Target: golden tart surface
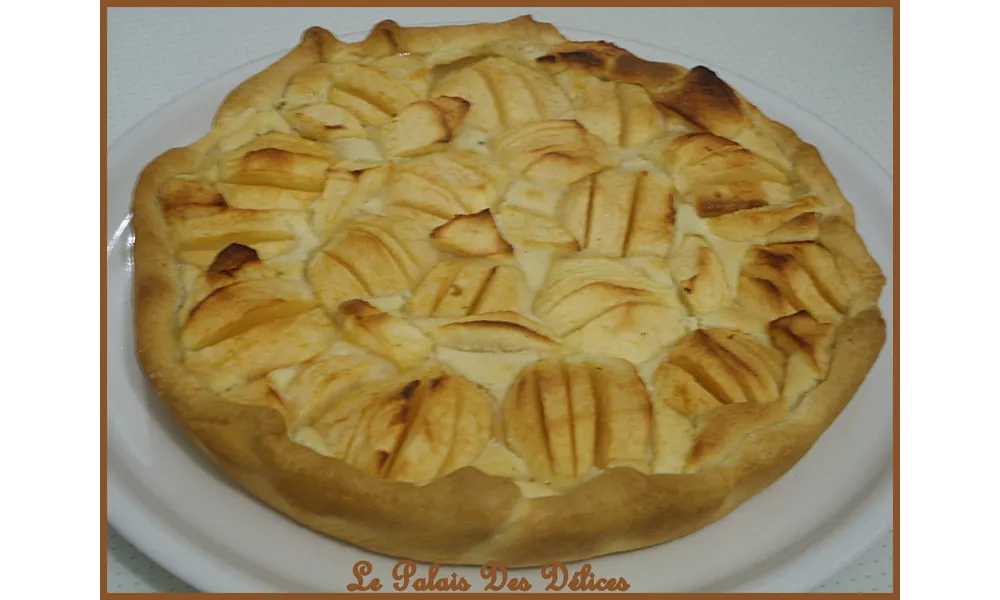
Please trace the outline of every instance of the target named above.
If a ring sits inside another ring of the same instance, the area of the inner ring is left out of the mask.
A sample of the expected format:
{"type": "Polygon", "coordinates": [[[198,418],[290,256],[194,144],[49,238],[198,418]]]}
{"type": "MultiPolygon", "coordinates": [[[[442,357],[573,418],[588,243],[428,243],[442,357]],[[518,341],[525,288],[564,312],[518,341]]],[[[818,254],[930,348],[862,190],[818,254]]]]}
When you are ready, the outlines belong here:
{"type": "Polygon", "coordinates": [[[885,279],[853,227],[853,212],[815,148],[767,117],[709,70],[648,62],[605,42],[569,42],[552,26],[523,17],[502,23],[418,29],[383,21],[361,43],[345,44],[322,28],[309,29],[295,49],[228,95],[203,139],[159,156],[141,174],[134,199],[137,336],[141,365],[188,434],[229,476],[271,506],[311,528],[378,552],[417,560],[473,564],[497,559],[511,566],[573,560],[667,542],[714,522],[782,475],[807,451],[854,394],[884,343],[884,323],[876,305],[885,279]]]}

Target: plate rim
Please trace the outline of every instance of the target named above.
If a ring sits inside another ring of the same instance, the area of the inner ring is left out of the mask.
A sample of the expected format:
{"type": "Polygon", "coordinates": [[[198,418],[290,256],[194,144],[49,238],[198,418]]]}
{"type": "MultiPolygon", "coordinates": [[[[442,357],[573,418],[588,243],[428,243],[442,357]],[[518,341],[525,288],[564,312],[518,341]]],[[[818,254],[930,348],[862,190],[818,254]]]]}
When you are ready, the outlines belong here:
{"type": "MultiPolygon", "coordinates": [[[[826,522],[764,562],[779,562],[776,566],[765,569],[763,573],[726,589],[730,591],[807,591],[827,580],[855,560],[894,525],[891,507],[896,492],[891,461],[877,478],[877,483],[864,489],[839,527],[829,528],[826,522]],[[850,551],[843,550],[835,554],[841,558],[831,562],[829,548],[836,545],[845,546],[845,538],[853,540],[850,551]],[[804,550],[782,559],[797,546],[815,537],[804,550]],[[889,503],[890,519],[873,517],[873,513],[880,513],[889,503]],[[822,579],[815,581],[817,572],[822,572],[822,579]],[[806,577],[802,571],[815,575],[806,577]],[[858,512],[865,514],[849,517],[858,512]]],[[[176,539],[174,528],[158,517],[113,473],[111,451],[109,446],[106,458],[106,522],[151,559],[185,582],[201,591],[263,590],[271,587],[243,569],[236,578],[226,562],[224,570],[217,567],[217,557],[187,538],[176,539]],[[190,561],[191,554],[207,556],[210,560],[190,561]],[[159,530],[159,537],[149,536],[152,530],[159,530]],[[176,550],[168,551],[164,546],[172,546],[176,550]]],[[[641,56],[654,54],[670,56],[672,61],[685,66],[702,65],[712,70],[748,97],[768,96],[769,103],[782,105],[781,122],[787,122],[786,110],[799,113],[793,120],[810,119],[825,133],[822,142],[815,140],[821,153],[835,142],[864,161],[850,160],[852,167],[861,167],[882,192],[881,198],[866,201],[892,210],[895,200],[893,179],[879,162],[824,119],[783,95],[713,63],[651,43],[572,27],[559,27],[560,31],[570,39],[604,39],[641,56]]],[[[218,73],[161,104],[145,115],[106,147],[106,170],[111,171],[113,154],[120,154],[122,146],[169,107],[191,98],[220,79],[242,71],[253,73],[287,53],[291,47],[254,59],[218,73]]],[[[105,265],[130,227],[130,203],[123,220],[107,211],[105,265]]],[[[890,334],[881,353],[891,352],[894,363],[897,351],[890,334]]],[[[366,30],[337,36],[346,41],[367,36],[366,30]]],[[[414,23],[410,26],[459,24],[472,21],[414,23]]],[[[742,570],[731,579],[760,567],[759,561],[742,570]]],[[[892,332],[893,323],[887,318],[888,333],[892,332]]],[[[105,437],[109,414],[105,411],[105,437]]],[[[108,338],[108,351],[115,340],[108,338]]],[[[891,244],[894,231],[886,237],[891,244]]],[[[880,265],[888,271],[893,265],[880,265]]]]}

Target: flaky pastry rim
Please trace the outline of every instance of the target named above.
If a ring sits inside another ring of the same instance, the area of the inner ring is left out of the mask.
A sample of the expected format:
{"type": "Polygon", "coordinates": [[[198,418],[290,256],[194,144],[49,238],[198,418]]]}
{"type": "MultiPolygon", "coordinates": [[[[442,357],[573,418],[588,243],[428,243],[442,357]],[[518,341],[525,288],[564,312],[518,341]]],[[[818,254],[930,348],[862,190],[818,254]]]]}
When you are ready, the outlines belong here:
{"type": "MultiPolygon", "coordinates": [[[[322,455],[290,440],[284,418],[272,407],[237,404],[209,390],[183,363],[175,316],[183,291],[157,191],[168,178],[196,167],[201,157],[195,144],[168,150],[149,163],[138,178],[133,197],[135,335],[139,364],[185,434],[229,477],[256,498],[302,525],[362,548],[392,557],[456,565],[501,561],[509,567],[533,566],[556,560],[566,562],[653,546],[683,537],[715,522],[781,477],[805,455],[853,397],[880,353],[885,340],[885,322],[875,302],[848,315],[837,329],[828,376],[781,419],[765,419],[722,458],[694,473],[645,475],[627,468],[610,469],[561,496],[526,497],[513,481],[466,467],[421,487],[364,474],[340,460],[322,455]]],[[[500,23],[434,27],[403,27],[390,20],[377,24],[362,44],[392,41],[398,51],[417,51],[426,43],[472,43],[475,37],[517,35],[568,48],[567,64],[613,81],[641,84],[655,100],[657,91],[691,70],[672,64],[646,61],[605,42],[568,42],[554,26],[526,16],[500,23]]],[[[763,116],[759,110],[706,69],[704,84],[709,98],[724,99],[716,106],[707,106],[700,126],[725,128],[726,111],[736,108],[760,121],[801,173],[842,206],[841,217],[853,226],[852,211],[816,148],[802,141],[792,130],[763,116]]],[[[324,28],[308,28],[295,48],[230,92],[217,110],[213,126],[247,111],[272,108],[293,73],[315,62],[341,42],[324,28]]]]}

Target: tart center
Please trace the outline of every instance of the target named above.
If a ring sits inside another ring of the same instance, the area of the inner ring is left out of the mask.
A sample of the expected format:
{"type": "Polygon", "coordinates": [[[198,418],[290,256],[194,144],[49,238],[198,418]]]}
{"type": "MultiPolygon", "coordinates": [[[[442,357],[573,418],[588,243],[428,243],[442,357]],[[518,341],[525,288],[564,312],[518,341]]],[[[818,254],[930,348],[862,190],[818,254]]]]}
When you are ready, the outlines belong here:
{"type": "Polygon", "coordinates": [[[186,289],[178,318],[185,363],[213,391],[238,401],[270,405],[284,414],[292,440],[371,475],[421,485],[467,466],[514,480],[530,495],[561,493],[604,470],[622,467],[650,474],[694,472],[730,453],[747,417],[755,427],[784,414],[827,374],[835,326],[868,297],[872,266],[838,199],[800,173],[758,122],[742,114],[732,92],[707,69],[673,72],[657,89],[607,75],[608,57],[567,44],[554,48],[499,46],[491,53],[467,57],[344,45],[292,75],[275,105],[223,119],[196,148],[205,157],[198,169],[172,177],[159,191],[186,289]]]}

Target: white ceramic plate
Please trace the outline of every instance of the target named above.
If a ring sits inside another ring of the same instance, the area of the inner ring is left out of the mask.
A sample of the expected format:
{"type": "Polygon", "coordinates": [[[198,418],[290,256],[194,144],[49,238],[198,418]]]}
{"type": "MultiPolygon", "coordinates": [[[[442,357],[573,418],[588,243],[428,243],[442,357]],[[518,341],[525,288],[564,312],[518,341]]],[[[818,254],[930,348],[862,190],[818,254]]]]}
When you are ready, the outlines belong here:
{"type": "MultiPolygon", "coordinates": [[[[257,501],[223,478],[180,432],[141,373],[134,354],[131,293],[131,234],[128,225],[132,188],[141,169],[161,151],[193,142],[208,129],[213,114],[227,91],[277,58],[278,54],[250,63],[197,88],[158,110],[108,149],[108,242],[107,503],[110,523],[151,558],[205,592],[344,592],[356,561],[369,560],[389,592],[393,560],[371,554],[303,528],[257,501]]],[[[716,72],[770,116],[794,128],[802,138],[818,147],[855,208],[858,229],[889,279],[881,306],[890,328],[886,347],[856,397],[801,462],[779,481],[722,520],[690,536],[666,545],[589,561],[598,577],[625,577],[634,592],[810,591],[849,564],[892,525],[892,235],[892,181],[871,158],[818,118],[770,91],[709,64],[716,72]]],[[[564,33],[571,39],[605,39],[646,58],[692,67],[703,62],[650,45],[568,28],[564,33]]],[[[443,568],[443,577],[457,571],[479,592],[485,583],[476,568],[443,568]]],[[[510,574],[528,577],[537,592],[546,585],[535,568],[510,574]]],[[[363,38],[363,34],[342,37],[348,41],[363,38]]]]}

